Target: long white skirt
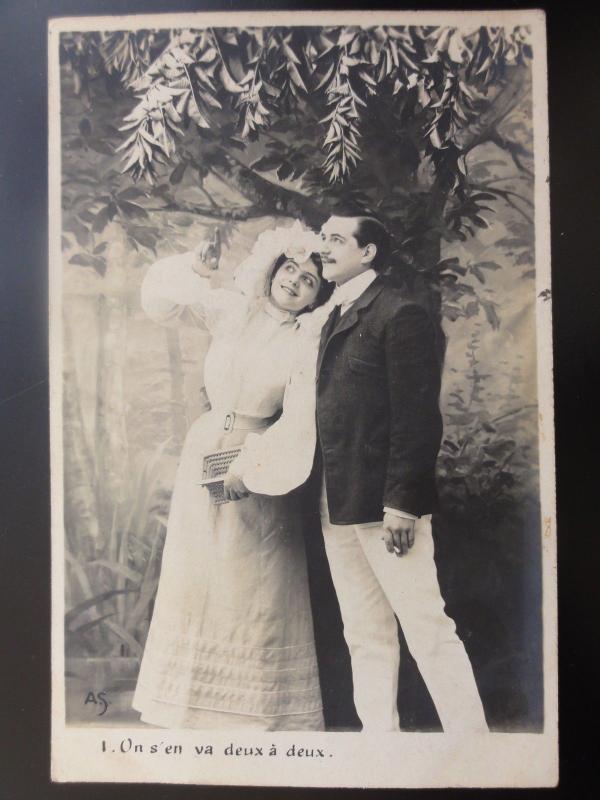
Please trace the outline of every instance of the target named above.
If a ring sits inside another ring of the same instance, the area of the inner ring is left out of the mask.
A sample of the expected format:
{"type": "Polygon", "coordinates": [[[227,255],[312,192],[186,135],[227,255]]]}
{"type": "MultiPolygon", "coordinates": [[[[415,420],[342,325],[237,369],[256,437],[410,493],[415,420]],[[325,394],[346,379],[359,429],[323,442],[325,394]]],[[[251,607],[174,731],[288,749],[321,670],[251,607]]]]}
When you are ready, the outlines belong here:
{"type": "Polygon", "coordinates": [[[194,423],[185,442],[175,482],[157,596],[133,703],[145,722],[165,727],[184,727],[213,729],[247,727],[265,730],[323,730],[323,717],[310,604],[301,517],[290,498],[258,495],[219,506],[210,504],[208,492],[200,486],[204,453],[241,444],[247,431],[223,432],[223,416],[210,411],[194,423]]]}

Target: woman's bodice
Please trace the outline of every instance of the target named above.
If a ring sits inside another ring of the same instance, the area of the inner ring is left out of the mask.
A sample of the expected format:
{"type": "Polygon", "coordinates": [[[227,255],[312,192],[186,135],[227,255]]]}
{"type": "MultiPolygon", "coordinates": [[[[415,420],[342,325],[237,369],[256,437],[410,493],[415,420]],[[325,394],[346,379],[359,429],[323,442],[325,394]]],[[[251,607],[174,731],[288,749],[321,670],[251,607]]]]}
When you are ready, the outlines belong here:
{"type": "Polygon", "coordinates": [[[249,308],[246,313],[215,331],[204,364],[205,387],[213,409],[232,410],[237,413],[253,417],[268,418],[281,411],[284,391],[294,359],[294,349],[297,337],[297,328],[292,318],[277,312],[264,302],[249,308]]]}
{"type": "Polygon", "coordinates": [[[284,391],[294,360],[298,338],[298,325],[292,315],[273,306],[267,298],[247,297],[239,292],[222,289],[211,289],[209,279],[197,275],[192,269],[194,253],[186,253],[163,259],[150,267],[142,285],[141,305],[150,317],[163,324],[183,323],[203,328],[211,333],[212,338],[204,363],[205,386],[212,408],[224,412],[231,411],[251,417],[269,418],[281,410],[284,391]]]}

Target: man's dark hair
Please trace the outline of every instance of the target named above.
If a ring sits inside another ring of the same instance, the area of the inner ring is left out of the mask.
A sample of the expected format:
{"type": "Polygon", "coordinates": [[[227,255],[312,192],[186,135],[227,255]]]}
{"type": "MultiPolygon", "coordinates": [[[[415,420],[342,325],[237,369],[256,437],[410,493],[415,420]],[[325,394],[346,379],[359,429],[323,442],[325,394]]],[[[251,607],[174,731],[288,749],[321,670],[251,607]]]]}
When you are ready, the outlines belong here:
{"type": "Polygon", "coordinates": [[[354,213],[350,210],[347,211],[334,211],[332,215],[336,216],[352,218],[356,220],[356,228],[354,233],[354,237],[360,247],[365,247],[369,244],[374,244],[376,247],[376,254],[371,264],[372,268],[379,272],[386,268],[391,248],[391,238],[385,226],[375,217],[358,213],[354,213]]]}

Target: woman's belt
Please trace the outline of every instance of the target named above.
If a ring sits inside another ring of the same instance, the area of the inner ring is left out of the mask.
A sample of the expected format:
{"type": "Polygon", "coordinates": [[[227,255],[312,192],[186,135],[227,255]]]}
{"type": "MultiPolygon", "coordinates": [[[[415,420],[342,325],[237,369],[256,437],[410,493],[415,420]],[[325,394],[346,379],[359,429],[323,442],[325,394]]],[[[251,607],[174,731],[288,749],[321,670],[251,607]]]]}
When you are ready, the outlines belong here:
{"type": "Polygon", "coordinates": [[[228,432],[235,430],[245,431],[256,430],[268,427],[273,422],[272,418],[267,418],[244,415],[233,411],[229,411],[223,412],[219,410],[213,410],[211,413],[218,417],[222,417],[223,423],[223,431],[228,432]]]}

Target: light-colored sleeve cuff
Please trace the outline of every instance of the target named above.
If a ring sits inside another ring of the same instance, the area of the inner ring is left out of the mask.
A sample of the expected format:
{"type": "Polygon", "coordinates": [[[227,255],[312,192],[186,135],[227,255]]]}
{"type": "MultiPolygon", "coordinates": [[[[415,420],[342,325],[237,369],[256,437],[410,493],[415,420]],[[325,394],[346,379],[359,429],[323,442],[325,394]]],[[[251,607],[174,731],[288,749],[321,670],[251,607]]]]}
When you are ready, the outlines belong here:
{"type": "Polygon", "coordinates": [[[417,520],[418,516],[411,514],[411,513],[388,507],[384,507],[384,513],[389,513],[395,516],[411,520],[417,520]]]}

